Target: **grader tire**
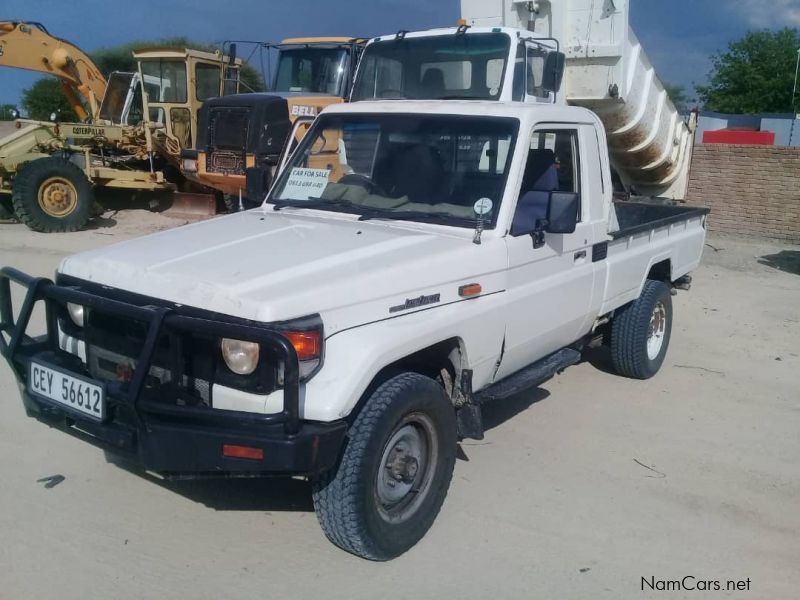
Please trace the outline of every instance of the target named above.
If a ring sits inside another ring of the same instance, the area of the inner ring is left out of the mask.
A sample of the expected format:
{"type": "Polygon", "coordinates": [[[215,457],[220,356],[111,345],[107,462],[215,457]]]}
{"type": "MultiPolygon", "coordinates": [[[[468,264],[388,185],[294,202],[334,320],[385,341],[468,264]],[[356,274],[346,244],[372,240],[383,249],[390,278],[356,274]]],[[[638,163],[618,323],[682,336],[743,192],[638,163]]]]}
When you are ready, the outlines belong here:
{"type": "Polygon", "coordinates": [[[58,158],[42,158],[25,164],[15,178],[13,183],[12,200],[13,208],[17,218],[32,230],[45,233],[77,231],[86,225],[91,217],[94,200],[92,185],[80,168],[68,161],[58,158]]]}

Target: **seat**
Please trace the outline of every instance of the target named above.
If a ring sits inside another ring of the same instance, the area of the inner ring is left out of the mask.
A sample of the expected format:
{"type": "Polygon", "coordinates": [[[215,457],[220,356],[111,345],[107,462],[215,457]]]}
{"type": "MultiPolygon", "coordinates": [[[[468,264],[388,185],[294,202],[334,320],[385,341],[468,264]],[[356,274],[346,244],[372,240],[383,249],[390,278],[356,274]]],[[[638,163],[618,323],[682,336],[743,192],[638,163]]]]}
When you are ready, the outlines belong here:
{"type": "Polygon", "coordinates": [[[421,85],[422,97],[425,98],[436,99],[442,97],[445,91],[445,84],[443,71],[438,68],[428,68],[425,72],[422,78],[421,85]]]}
{"type": "Polygon", "coordinates": [[[406,196],[409,202],[422,202],[431,203],[442,199],[446,175],[441,157],[435,148],[422,144],[414,144],[401,149],[395,153],[391,153],[391,161],[385,160],[376,171],[376,181],[387,193],[396,198],[406,196]]]}
{"type": "Polygon", "coordinates": [[[516,236],[530,233],[535,227],[537,221],[546,219],[550,195],[551,192],[557,190],[559,184],[554,151],[545,149],[530,150],[521,188],[521,194],[518,201],[511,229],[511,235],[516,236]]]}

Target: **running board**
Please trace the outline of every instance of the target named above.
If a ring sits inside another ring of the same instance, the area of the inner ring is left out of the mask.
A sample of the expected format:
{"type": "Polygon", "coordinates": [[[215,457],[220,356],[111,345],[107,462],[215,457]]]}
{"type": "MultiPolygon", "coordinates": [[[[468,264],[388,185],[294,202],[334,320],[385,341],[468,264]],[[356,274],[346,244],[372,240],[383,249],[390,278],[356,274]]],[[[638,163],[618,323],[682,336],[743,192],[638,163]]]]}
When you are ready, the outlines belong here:
{"type": "Polygon", "coordinates": [[[522,391],[537,386],[553,377],[568,367],[580,361],[581,353],[571,348],[564,348],[530,365],[494,384],[474,394],[474,402],[480,404],[490,401],[508,398],[522,391]]]}

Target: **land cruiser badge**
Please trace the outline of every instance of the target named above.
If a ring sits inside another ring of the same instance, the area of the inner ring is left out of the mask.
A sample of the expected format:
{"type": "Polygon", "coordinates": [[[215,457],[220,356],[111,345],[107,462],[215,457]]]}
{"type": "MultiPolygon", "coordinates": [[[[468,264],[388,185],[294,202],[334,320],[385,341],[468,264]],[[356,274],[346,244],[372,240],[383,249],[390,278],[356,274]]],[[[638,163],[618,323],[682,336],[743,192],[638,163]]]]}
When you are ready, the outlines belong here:
{"type": "Polygon", "coordinates": [[[406,299],[405,303],[397,306],[390,307],[389,312],[393,313],[416,308],[423,306],[440,302],[440,294],[434,294],[432,295],[424,295],[411,299],[406,299]]]}

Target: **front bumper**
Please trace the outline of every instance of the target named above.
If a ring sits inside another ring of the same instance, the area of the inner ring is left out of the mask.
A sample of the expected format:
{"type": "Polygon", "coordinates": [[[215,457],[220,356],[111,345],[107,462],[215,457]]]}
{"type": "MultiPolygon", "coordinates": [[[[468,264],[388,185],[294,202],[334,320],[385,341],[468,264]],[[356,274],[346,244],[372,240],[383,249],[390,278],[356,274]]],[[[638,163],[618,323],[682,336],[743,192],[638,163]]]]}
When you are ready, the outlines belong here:
{"type": "Polygon", "coordinates": [[[28,415],[125,457],[143,468],[167,476],[198,476],[211,475],[246,476],[262,474],[313,475],[323,472],[335,466],[346,432],[346,424],[342,421],[323,423],[300,420],[299,380],[298,361],[293,346],[278,331],[259,326],[188,316],[168,307],[141,306],[86,292],[72,286],[57,285],[48,279],[31,277],[13,269],[0,269],[0,352],[14,371],[28,415]],[[180,335],[180,331],[256,342],[283,365],[284,407],[279,414],[259,414],[165,401],[145,394],[145,380],[153,362],[157,343],[162,334],[180,335]],[[129,317],[147,323],[147,333],[130,380],[123,382],[106,382],[107,417],[100,421],[81,415],[57,403],[30,393],[27,384],[30,362],[35,359],[81,377],[88,377],[86,366],[80,358],[59,348],[58,308],[69,302],[112,315],[129,317]],[[38,303],[44,303],[47,334],[34,338],[26,334],[33,310],[38,303]],[[263,450],[261,458],[236,458],[223,454],[223,446],[241,446],[263,450]],[[28,290],[15,321],[10,292],[12,281],[28,290]]]}

